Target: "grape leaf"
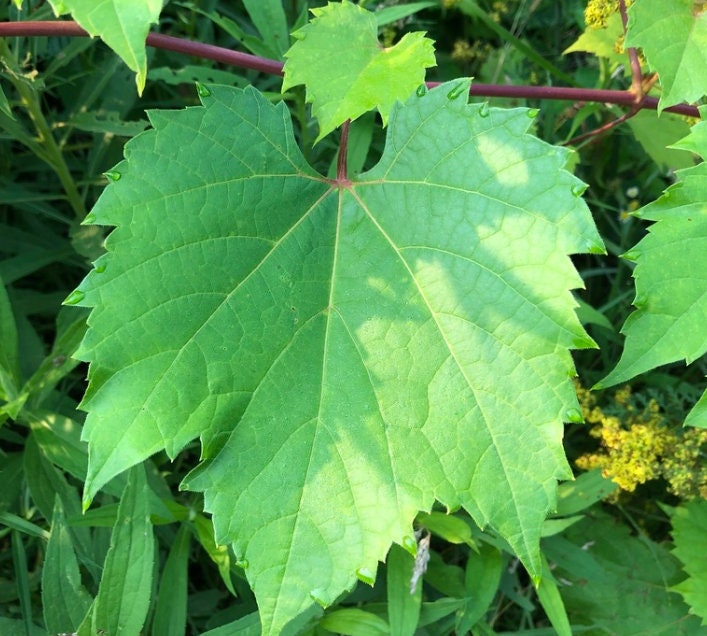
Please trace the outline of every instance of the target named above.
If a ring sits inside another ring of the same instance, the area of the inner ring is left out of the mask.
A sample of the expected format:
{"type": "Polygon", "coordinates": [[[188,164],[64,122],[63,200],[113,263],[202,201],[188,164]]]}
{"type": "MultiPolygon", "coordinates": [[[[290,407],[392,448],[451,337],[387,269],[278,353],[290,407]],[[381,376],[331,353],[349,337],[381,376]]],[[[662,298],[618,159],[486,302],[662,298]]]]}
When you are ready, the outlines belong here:
{"type": "Polygon", "coordinates": [[[139,94],[144,89],[147,72],[145,41],[148,34],[150,25],[157,22],[165,0],[134,0],[127,2],[120,0],[49,0],[56,16],[70,13],[74,20],[93,37],[98,36],[124,61],[131,70],[137,73],[136,81],[139,94]]]}
{"type": "Polygon", "coordinates": [[[707,12],[696,10],[694,0],[643,0],[633,3],[629,10],[629,19],[625,47],[641,47],[650,67],[658,72],[663,91],[659,103],[658,111],[684,101],[692,102],[705,95],[704,73],[707,66],[707,12]]]}
{"type": "Polygon", "coordinates": [[[316,18],[292,35],[297,41],[285,55],[283,92],[299,84],[306,84],[307,102],[311,102],[313,115],[318,119],[320,131],[317,141],[348,119],[354,119],[376,107],[386,124],[394,101],[406,99],[424,80],[426,67],[435,66],[433,43],[420,32],[406,34],[395,46],[383,50],[377,39],[377,23],[375,14],[345,0],[341,3],[330,3],[325,7],[311,10],[316,18]]]}
{"type": "MultiPolygon", "coordinates": [[[[635,310],[627,319],[622,329],[626,337],[624,351],[615,369],[596,386],[604,387],[619,383],[658,366],[683,359],[689,364],[707,352],[705,326],[707,322],[707,162],[678,172],[679,181],[668,188],[658,200],[638,210],[635,216],[657,222],[650,227],[647,236],[623,257],[637,262],[634,272],[636,287],[635,310]]],[[[702,141],[707,123],[703,121],[694,126],[689,137],[675,146],[707,154],[707,148],[702,141]]],[[[707,415],[703,403],[688,415],[686,424],[707,428],[707,415]]],[[[707,109],[703,107],[700,114],[707,115],[707,109]]]]}
{"type": "Polygon", "coordinates": [[[692,613],[700,617],[703,625],[707,624],[707,501],[700,500],[693,502],[688,502],[677,508],[670,510],[675,547],[672,553],[682,562],[684,571],[689,575],[687,579],[672,587],[673,590],[679,592],[690,607],[692,613]]]}
{"type": "Polygon", "coordinates": [[[133,138],[89,220],[118,227],[107,237],[107,252],[68,301],[92,307],[88,332],[77,356],[91,363],[83,408],[88,411],[84,434],[91,448],[85,502],[112,476],[163,448],[172,458],[196,436],[201,436],[203,463],[181,486],[203,491],[220,543],[232,543],[259,602],[264,634],[278,633],[288,621],[317,603],[329,605],[358,578],[371,582],[391,543],[411,544],[414,515],[438,500],[450,508],[464,506],[481,526],[490,525],[506,538],[535,578],[540,574],[539,535],[545,515],[555,507],[556,480],[571,477],[561,444],[562,420],[580,417],[570,377],[575,373],[568,348],[593,346],[575,315],[571,289],[582,284],[567,254],[604,248],[581,196],[584,185],[563,169],[569,153],[527,134],[534,111],[467,105],[468,81],[461,79],[393,106],[384,154],[377,166],[354,180],[331,181],[312,171],[299,151],[284,104],[273,106],[255,88],[201,87],[203,107],[149,114],[154,129],[133,138]]]}

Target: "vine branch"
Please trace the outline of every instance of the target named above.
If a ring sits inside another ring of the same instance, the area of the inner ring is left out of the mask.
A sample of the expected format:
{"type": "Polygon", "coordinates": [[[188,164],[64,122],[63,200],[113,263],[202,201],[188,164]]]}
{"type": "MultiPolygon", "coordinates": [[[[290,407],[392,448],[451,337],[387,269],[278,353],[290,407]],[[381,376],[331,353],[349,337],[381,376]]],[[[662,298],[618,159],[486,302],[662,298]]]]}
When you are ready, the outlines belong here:
{"type": "MultiPolygon", "coordinates": [[[[547,100],[557,100],[595,102],[628,106],[637,112],[642,109],[657,109],[659,99],[643,95],[642,87],[638,93],[633,83],[630,90],[614,90],[548,86],[508,85],[473,83],[470,90],[470,95],[486,97],[523,98],[547,100]]],[[[214,45],[201,43],[163,34],[151,33],[147,36],[146,44],[151,47],[169,50],[242,68],[254,70],[269,74],[282,75],[283,64],[278,61],[236,51],[214,45]]],[[[33,36],[53,36],[86,37],[90,35],[75,22],[63,20],[61,21],[21,21],[0,23],[0,37],[33,36]]],[[[663,110],[693,117],[700,117],[697,107],[685,104],[679,104],[663,110]]],[[[638,75],[635,75],[634,62],[629,51],[634,79],[640,76],[640,63],[638,67],[638,75]]],[[[439,82],[428,82],[429,87],[435,86],[439,82]]]]}

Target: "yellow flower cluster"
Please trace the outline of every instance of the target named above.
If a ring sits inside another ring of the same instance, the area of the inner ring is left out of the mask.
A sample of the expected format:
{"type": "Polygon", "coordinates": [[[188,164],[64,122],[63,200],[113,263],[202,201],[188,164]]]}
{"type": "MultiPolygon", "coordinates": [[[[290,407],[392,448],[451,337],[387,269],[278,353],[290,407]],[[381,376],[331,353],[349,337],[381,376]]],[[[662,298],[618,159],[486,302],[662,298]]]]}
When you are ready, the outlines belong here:
{"type": "MultiPolygon", "coordinates": [[[[587,27],[594,28],[604,28],[610,16],[617,12],[619,8],[618,0],[589,0],[585,10],[585,22],[587,27]]],[[[631,0],[626,0],[626,7],[631,6],[631,0]]]]}
{"type": "Polygon", "coordinates": [[[664,478],[668,485],[668,491],[683,499],[707,498],[707,468],[702,460],[707,451],[707,430],[671,426],[655,399],[650,399],[646,405],[638,407],[632,399],[631,389],[627,385],[614,394],[614,403],[611,415],[597,405],[595,396],[581,386],[577,386],[577,392],[585,421],[594,425],[589,434],[601,440],[601,447],[598,452],[585,454],[576,460],[576,466],[586,470],[600,468],[605,477],[610,478],[624,491],[633,492],[638,485],[654,479],[664,478]]]}

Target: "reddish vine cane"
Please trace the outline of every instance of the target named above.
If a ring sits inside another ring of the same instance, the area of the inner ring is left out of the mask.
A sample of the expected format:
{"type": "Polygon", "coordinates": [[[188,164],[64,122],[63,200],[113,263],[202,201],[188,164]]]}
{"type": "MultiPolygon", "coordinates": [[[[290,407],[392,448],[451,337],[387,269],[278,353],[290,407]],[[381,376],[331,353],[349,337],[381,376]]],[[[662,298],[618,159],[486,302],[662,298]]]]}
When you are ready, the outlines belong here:
{"type": "MultiPolygon", "coordinates": [[[[617,119],[571,140],[566,144],[573,144],[590,137],[596,136],[622,123],[643,109],[657,109],[659,99],[645,95],[646,90],[656,79],[655,74],[644,84],[636,49],[628,48],[628,54],[632,72],[632,87],[626,90],[588,89],[567,87],[516,85],[507,85],[472,83],[470,95],[485,97],[519,98],[549,100],[564,100],[576,102],[593,102],[628,106],[630,110],[617,119]]],[[[150,33],[145,41],[148,46],[159,48],[269,74],[282,74],[283,64],[277,61],[216,46],[158,33],[150,33]]],[[[76,23],[71,21],[20,21],[0,23],[0,37],[35,36],[53,36],[86,37],[90,35],[76,23]]],[[[699,110],[695,107],[684,103],[663,109],[666,111],[699,118],[699,110]]],[[[627,22],[625,0],[618,0],[625,31],[627,22]]],[[[439,82],[428,82],[429,87],[435,86],[439,82]]]]}

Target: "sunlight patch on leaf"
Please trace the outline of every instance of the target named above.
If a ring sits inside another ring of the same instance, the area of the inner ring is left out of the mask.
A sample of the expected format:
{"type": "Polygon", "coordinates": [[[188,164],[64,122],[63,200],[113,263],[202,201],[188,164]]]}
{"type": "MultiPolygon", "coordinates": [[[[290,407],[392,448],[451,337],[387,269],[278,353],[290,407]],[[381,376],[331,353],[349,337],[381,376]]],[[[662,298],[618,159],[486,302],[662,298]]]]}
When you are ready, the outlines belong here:
{"type": "Polygon", "coordinates": [[[556,480],[571,477],[562,447],[562,421],[579,409],[571,380],[575,370],[568,349],[594,345],[577,320],[571,289],[583,284],[568,255],[602,247],[581,192],[584,185],[563,169],[569,153],[527,134],[534,113],[525,109],[502,110],[467,104],[468,79],[416,94],[392,108],[384,153],[376,167],[344,185],[325,179],[309,168],[297,147],[286,107],[271,104],[254,88],[202,87],[202,107],[149,113],[154,129],[135,137],[93,212],[97,224],[117,226],[106,241],[107,252],[80,286],[77,304],[93,307],[88,332],[77,357],[90,362],[84,434],[91,448],[85,502],[112,476],[163,448],[172,458],[191,440],[201,437],[203,462],[181,486],[203,492],[220,544],[231,543],[259,602],[264,634],[273,634],[315,604],[330,605],[359,579],[372,581],[392,542],[410,543],[415,515],[438,500],[450,508],[464,506],[480,526],[491,526],[508,541],[535,578],[541,573],[539,538],[545,515],[555,507],[556,480]]]}

